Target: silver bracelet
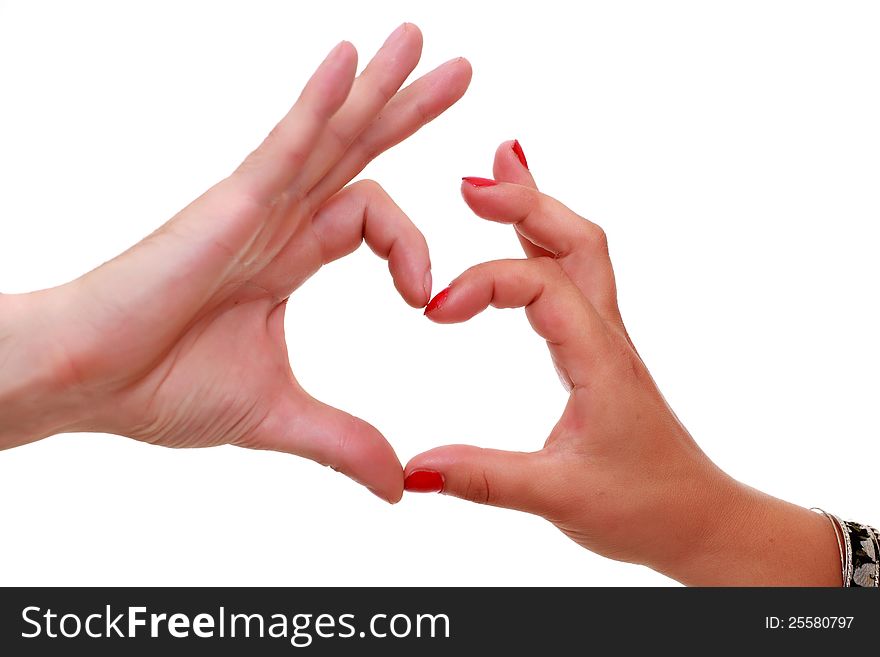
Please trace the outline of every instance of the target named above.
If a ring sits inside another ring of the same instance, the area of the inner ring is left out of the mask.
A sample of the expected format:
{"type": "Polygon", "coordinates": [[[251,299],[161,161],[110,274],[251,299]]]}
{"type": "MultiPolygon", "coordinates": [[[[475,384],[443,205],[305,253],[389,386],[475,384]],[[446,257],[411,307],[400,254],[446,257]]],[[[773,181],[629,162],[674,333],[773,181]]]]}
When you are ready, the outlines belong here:
{"type": "Polygon", "coordinates": [[[832,527],[838,547],[841,567],[841,587],[848,585],[847,574],[847,562],[845,552],[841,538],[844,532],[835,517],[818,507],[812,507],[811,509],[821,514],[827,518],[832,527]]]}
{"type": "Polygon", "coordinates": [[[840,527],[844,537],[845,550],[846,554],[846,560],[844,572],[844,587],[850,587],[853,573],[852,554],[852,546],[849,533],[845,524],[839,517],[835,515],[834,518],[840,527]]]}
{"type": "Polygon", "coordinates": [[[839,550],[843,587],[859,587],[880,588],[880,533],[873,527],[852,521],[843,521],[840,517],[826,512],[818,507],[811,509],[822,514],[831,522],[839,550]]]}

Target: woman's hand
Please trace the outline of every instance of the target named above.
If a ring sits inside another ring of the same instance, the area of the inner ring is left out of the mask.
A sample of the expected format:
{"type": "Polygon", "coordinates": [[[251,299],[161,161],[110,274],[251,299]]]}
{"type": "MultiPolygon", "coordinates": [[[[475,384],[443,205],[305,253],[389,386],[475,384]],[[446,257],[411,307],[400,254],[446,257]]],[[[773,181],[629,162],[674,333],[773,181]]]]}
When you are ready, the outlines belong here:
{"type": "Polygon", "coordinates": [[[30,295],[0,297],[0,359],[19,380],[0,384],[0,446],[9,447],[63,431],[94,431],[114,433],[169,447],[199,447],[228,444],[293,453],[334,467],[392,503],[402,496],[402,467],[387,440],[369,424],[315,400],[300,387],[290,369],[283,328],[286,298],[323,265],[353,252],[363,240],[388,263],[396,287],[409,305],[422,308],[431,296],[429,252],[422,234],[376,183],[364,180],[344,188],[374,157],[403,140],[456,102],[468,87],[471,66],[463,59],[452,60],[398,92],[420,58],[423,37],[414,25],[404,23],[389,38],[360,76],[355,79],[357,55],[352,44],[341,42],[320,65],[285,118],[237,170],[132,249],[70,284],[30,295]]]}
{"type": "Polygon", "coordinates": [[[626,333],[618,307],[614,277],[604,232],[557,201],[538,192],[518,143],[506,142],[496,152],[493,180],[466,177],[461,188],[465,200],[479,217],[515,226],[529,259],[488,262],[469,269],[429,303],[425,314],[436,323],[465,322],[491,305],[498,308],[524,307],[534,330],[547,341],[552,359],[570,396],[563,415],[540,450],[528,454],[457,445],[438,448],[414,457],[407,466],[406,490],[438,491],[473,501],[525,511],[546,517],[581,546],[611,558],[647,565],[689,584],[841,584],[835,537],[824,517],[754,491],[728,477],[702,452],[666,402],[626,333]]]}

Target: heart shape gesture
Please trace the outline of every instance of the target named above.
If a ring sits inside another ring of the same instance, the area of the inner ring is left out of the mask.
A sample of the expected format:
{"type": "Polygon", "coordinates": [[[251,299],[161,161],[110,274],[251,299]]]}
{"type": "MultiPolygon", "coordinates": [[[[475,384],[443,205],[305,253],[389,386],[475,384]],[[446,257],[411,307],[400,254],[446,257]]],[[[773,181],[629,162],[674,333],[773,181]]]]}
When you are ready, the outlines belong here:
{"type": "Polygon", "coordinates": [[[765,494],[733,479],[709,459],[669,407],[628,335],[619,310],[615,280],[604,230],[538,190],[519,142],[505,142],[495,153],[494,179],[465,178],[461,187],[465,201],[480,218],[515,226],[527,259],[484,262],[466,271],[427,305],[426,316],[437,323],[465,322],[489,307],[524,308],[533,329],[545,340],[570,399],[542,448],[532,452],[517,452],[458,445],[438,447],[414,457],[406,466],[405,489],[416,492],[438,492],[476,502],[519,510],[544,517],[581,546],[613,559],[642,564],[689,585],[840,585],[841,573],[835,535],[822,515],[765,494]],[[798,549],[776,549],[772,544],[774,534],[798,549]]]}
{"type": "Polygon", "coordinates": [[[461,187],[465,201],[479,217],[514,226],[528,258],[482,263],[466,271],[432,300],[425,311],[429,319],[441,323],[465,322],[487,308],[524,308],[532,327],[547,342],[554,365],[570,395],[565,410],[541,449],[526,453],[456,445],[439,447],[414,457],[407,466],[406,490],[444,493],[472,501],[524,511],[543,516],[584,547],[612,558],[643,563],[691,582],[691,566],[682,562],[682,554],[691,554],[720,509],[727,509],[749,496],[707,458],[666,403],[626,332],[618,306],[615,280],[604,231],[553,198],[539,192],[518,142],[505,142],[495,152],[494,179],[465,178],[461,187]]]}
{"type": "MultiPolygon", "coordinates": [[[[403,469],[393,449],[373,426],[312,398],[298,383],[290,368],[283,327],[286,299],[323,265],[351,253],[363,241],[388,262],[393,281],[408,305],[423,308],[431,294],[430,260],[424,237],[377,183],[365,180],[345,187],[374,157],[403,140],[458,101],[469,85],[471,70],[465,59],[451,60],[398,92],[420,59],[422,38],[417,27],[404,23],[389,38],[361,74],[356,77],[357,53],[349,42],[339,44],[316,70],[289,113],[238,169],[129,251],[68,285],[28,295],[3,297],[4,317],[19,316],[34,338],[18,349],[44,365],[29,371],[53,372],[48,393],[40,386],[41,404],[55,410],[0,430],[0,446],[7,447],[68,430],[114,433],[169,447],[200,447],[227,444],[292,453],[334,467],[392,503],[400,499],[403,489],[403,469]]],[[[18,407],[34,406],[37,382],[17,392],[18,407]]]]}

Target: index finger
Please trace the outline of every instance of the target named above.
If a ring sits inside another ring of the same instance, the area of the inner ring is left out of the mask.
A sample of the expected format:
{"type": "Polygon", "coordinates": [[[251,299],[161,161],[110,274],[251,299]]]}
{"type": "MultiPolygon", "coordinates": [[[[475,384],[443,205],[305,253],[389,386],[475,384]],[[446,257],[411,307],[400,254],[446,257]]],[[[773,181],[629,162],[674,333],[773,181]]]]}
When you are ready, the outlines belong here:
{"type": "Polygon", "coordinates": [[[428,304],[425,313],[433,322],[454,323],[466,321],[490,306],[501,308],[523,307],[534,330],[547,341],[556,364],[574,386],[585,384],[599,359],[607,352],[608,336],[603,322],[596,311],[554,260],[547,258],[534,258],[525,260],[501,260],[484,263],[467,270],[428,304]]]}
{"type": "Polygon", "coordinates": [[[462,193],[467,203],[478,216],[492,221],[511,224],[534,245],[543,249],[554,257],[583,293],[605,317],[619,321],[615,278],[609,255],[606,235],[601,227],[579,215],[557,200],[528,186],[487,180],[465,178],[462,187],[462,193]]]}
{"type": "Polygon", "coordinates": [[[256,150],[247,157],[233,175],[245,185],[249,195],[259,202],[266,203],[286,189],[307,160],[322,134],[328,122],[345,101],[353,84],[357,63],[357,52],[351,43],[343,41],[331,51],[306,84],[296,103],[256,150]]]}

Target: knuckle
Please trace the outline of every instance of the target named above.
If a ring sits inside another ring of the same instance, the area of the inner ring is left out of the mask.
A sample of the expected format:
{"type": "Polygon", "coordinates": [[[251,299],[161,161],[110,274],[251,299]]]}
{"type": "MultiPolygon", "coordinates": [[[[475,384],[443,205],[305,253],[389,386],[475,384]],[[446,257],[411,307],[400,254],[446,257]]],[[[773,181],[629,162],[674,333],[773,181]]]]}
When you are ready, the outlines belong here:
{"type": "Polygon", "coordinates": [[[372,179],[364,179],[358,181],[351,186],[357,190],[357,191],[371,198],[375,198],[387,195],[383,187],[376,181],[372,179]]]}
{"type": "Polygon", "coordinates": [[[484,470],[479,472],[473,472],[469,473],[467,483],[464,490],[463,497],[468,501],[480,504],[488,504],[492,503],[491,489],[486,472],[484,470]]]}
{"type": "Polygon", "coordinates": [[[437,116],[435,112],[429,109],[423,100],[419,99],[414,102],[412,110],[417,118],[418,123],[421,125],[425,125],[433,120],[437,116]]]}
{"type": "Polygon", "coordinates": [[[340,431],[336,439],[335,452],[328,453],[325,465],[327,465],[335,471],[340,471],[342,467],[341,461],[343,456],[352,448],[351,441],[351,434],[347,431],[340,431]]]}
{"type": "Polygon", "coordinates": [[[399,88],[399,84],[395,84],[395,80],[389,78],[387,79],[381,79],[373,88],[373,101],[376,107],[384,107],[397,92],[399,88]]]}
{"type": "Polygon", "coordinates": [[[350,145],[350,137],[342,131],[338,125],[332,121],[329,121],[326,125],[325,129],[326,133],[334,143],[337,148],[343,151],[350,145]]]}
{"type": "Polygon", "coordinates": [[[542,216],[549,214],[549,210],[546,200],[542,194],[535,190],[527,190],[525,200],[516,223],[522,223],[534,220],[540,221],[542,216]]]}
{"type": "Polygon", "coordinates": [[[485,262],[469,267],[456,279],[459,280],[466,278],[493,278],[496,271],[495,262],[485,262]]]}
{"type": "Polygon", "coordinates": [[[594,250],[607,253],[608,249],[608,241],[606,232],[602,227],[585,219],[581,220],[580,235],[580,239],[585,245],[594,250]]]}
{"type": "Polygon", "coordinates": [[[262,146],[251,157],[259,162],[265,159],[271,159],[273,153],[277,153],[280,160],[281,165],[294,169],[302,165],[309,153],[301,148],[293,144],[286,134],[285,126],[278,124],[268,134],[262,146]]]}
{"type": "Polygon", "coordinates": [[[375,140],[366,138],[359,141],[355,148],[355,154],[354,159],[359,163],[361,170],[370,162],[377,158],[383,151],[382,145],[375,140]]]}

